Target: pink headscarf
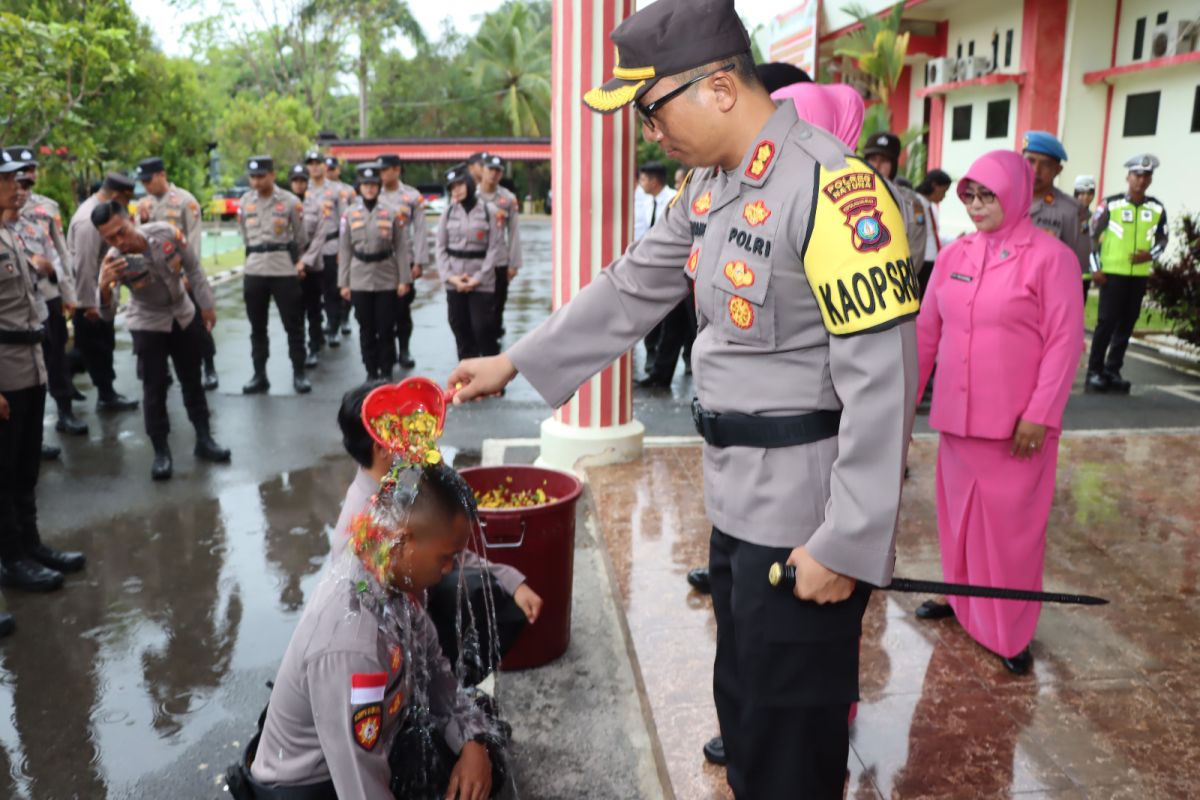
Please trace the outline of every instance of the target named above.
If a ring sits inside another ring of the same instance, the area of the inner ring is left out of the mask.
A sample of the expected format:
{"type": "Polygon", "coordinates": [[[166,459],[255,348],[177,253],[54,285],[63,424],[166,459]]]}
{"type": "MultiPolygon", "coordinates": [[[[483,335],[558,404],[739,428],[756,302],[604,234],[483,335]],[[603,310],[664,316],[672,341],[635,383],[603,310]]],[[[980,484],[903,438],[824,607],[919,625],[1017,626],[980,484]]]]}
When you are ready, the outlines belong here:
{"type": "Polygon", "coordinates": [[[1010,150],[997,150],[985,154],[974,162],[959,183],[960,191],[967,180],[975,181],[995,194],[1004,212],[1004,217],[1001,226],[995,231],[975,233],[990,244],[1015,239],[1025,226],[1034,227],[1029,217],[1029,210],[1032,202],[1033,172],[1021,154],[1010,150]]]}
{"type": "Polygon", "coordinates": [[[820,84],[807,82],[794,84],[776,90],[770,97],[774,100],[793,99],[799,118],[831,133],[841,140],[852,150],[856,149],[861,132],[864,115],[864,102],[858,92],[847,84],[820,84]]]}

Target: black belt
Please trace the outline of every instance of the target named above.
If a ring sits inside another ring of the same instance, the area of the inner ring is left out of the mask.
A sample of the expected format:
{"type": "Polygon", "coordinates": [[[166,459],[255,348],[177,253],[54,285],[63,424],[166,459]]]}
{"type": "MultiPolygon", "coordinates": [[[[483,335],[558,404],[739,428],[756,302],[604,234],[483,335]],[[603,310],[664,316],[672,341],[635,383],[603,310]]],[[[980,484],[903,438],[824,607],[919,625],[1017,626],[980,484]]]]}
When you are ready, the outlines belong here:
{"type": "Polygon", "coordinates": [[[695,398],[692,404],[692,416],[697,431],[709,445],[720,448],[735,446],[762,448],[778,448],[807,444],[836,436],[839,431],[841,411],[822,410],[795,416],[767,417],[733,413],[724,414],[704,410],[695,398]]]}
{"type": "Polygon", "coordinates": [[[327,234],[325,241],[327,242],[337,240],[339,237],[339,232],[335,231],[335,232],[327,234]]]}
{"type": "Polygon", "coordinates": [[[41,343],[44,338],[44,329],[39,328],[30,330],[0,330],[0,345],[36,345],[41,343]]]}
{"type": "Polygon", "coordinates": [[[466,259],[481,260],[486,258],[486,251],[482,252],[457,250],[448,248],[446,252],[452,257],[466,259]]]}
{"type": "Polygon", "coordinates": [[[247,255],[257,253],[282,252],[289,251],[291,246],[289,244],[277,243],[266,243],[268,244],[249,245],[244,248],[247,255]]]}
{"type": "Polygon", "coordinates": [[[392,257],[392,251],[383,251],[372,253],[365,253],[355,250],[353,253],[354,258],[365,263],[374,263],[384,261],[392,257]]]}

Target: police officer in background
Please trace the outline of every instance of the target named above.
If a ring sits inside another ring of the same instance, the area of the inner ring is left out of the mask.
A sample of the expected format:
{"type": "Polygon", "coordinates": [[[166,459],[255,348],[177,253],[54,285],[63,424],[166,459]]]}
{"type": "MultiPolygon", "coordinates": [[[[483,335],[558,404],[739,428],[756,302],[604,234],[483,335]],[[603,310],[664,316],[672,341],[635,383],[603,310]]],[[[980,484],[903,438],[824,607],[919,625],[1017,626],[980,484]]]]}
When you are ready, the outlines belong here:
{"type": "Polygon", "coordinates": [[[301,255],[307,244],[304,228],[302,203],[296,196],[276,185],[273,158],[265,155],[251,157],[246,164],[252,190],[242,196],[238,214],[239,229],[245,244],[246,262],[244,269],[243,290],[251,332],[251,345],[254,376],[243,388],[243,394],[266,393],[270,385],[266,375],[266,365],[269,355],[268,319],[270,303],[273,298],[287,335],[289,356],[293,367],[293,388],[299,394],[311,392],[311,385],[305,373],[304,326],[301,284],[307,279],[301,255]]]}
{"type": "Polygon", "coordinates": [[[1165,208],[1159,200],[1146,194],[1160,161],[1153,154],[1136,155],[1123,164],[1127,169],[1127,191],[1107,198],[1099,205],[1091,221],[1091,236],[1098,263],[1093,265],[1093,280],[1100,288],[1098,317],[1089,358],[1086,392],[1128,394],[1132,385],[1121,376],[1125,352],[1139,316],[1149,274],[1155,259],[1160,258],[1168,242],[1169,232],[1165,208]]]}
{"type": "Polygon", "coordinates": [[[478,197],[475,184],[465,164],[459,164],[446,173],[446,186],[449,203],[441,218],[437,233],[437,270],[446,288],[449,324],[455,336],[459,359],[496,355],[499,351],[498,331],[495,326],[494,294],[495,264],[506,246],[495,222],[496,210],[478,197]]]}
{"type": "Polygon", "coordinates": [[[413,331],[411,308],[416,296],[416,280],[420,278],[426,265],[430,264],[429,237],[424,202],[421,194],[416,188],[401,182],[402,162],[397,154],[384,154],[379,160],[382,172],[382,189],[379,200],[408,218],[411,255],[411,275],[414,281],[411,291],[400,298],[396,324],[397,360],[401,369],[408,370],[416,366],[411,354],[411,339],[413,331]]]}
{"type": "MultiPolygon", "coordinates": [[[[140,222],[168,222],[183,233],[187,247],[191,252],[197,264],[201,264],[201,248],[203,232],[200,205],[192,194],[169,181],[163,160],[157,156],[141,160],[138,164],[136,176],[148,193],[138,204],[138,217],[140,222]]],[[[215,342],[208,328],[202,326],[203,352],[203,388],[208,391],[216,390],[220,384],[215,367],[215,342]]]]}
{"type": "Polygon", "coordinates": [[[1081,238],[1088,246],[1088,265],[1083,274],[1083,292],[1085,303],[1092,280],[1091,264],[1094,257],[1091,251],[1091,239],[1089,227],[1089,222],[1092,212],[1091,205],[1095,198],[1096,188],[1096,179],[1088,174],[1076,177],[1073,196],[1079,207],[1079,229],[1081,238]]]}
{"type": "Polygon", "coordinates": [[[97,411],[124,411],[136,409],[138,404],[115,391],[114,382],[113,354],[115,349],[115,330],[112,322],[104,320],[97,309],[99,266],[107,247],[91,222],[90,213],[97,205],[115,200],[127,206],[134,192],[134,182],[121,173],[109,172],[98,190],[77,208],[68,226],[67,245],[76,282],[77,312],[73,317],[75,348],[81,352],[88,372],[98,392],[97,411]]]}
{"type": "Polygon", "coordinates": [[[900,138],[892,132],[880,132],[871,135],[863,149],[863,156],[867,163],[885,178],[904,217],[908,242],[914,266],[918,275],[923,271],[925,245],[928,234],[924,207],[915,191],[908,185],[898,183],[901,148],[900,138]]]}
{"type": "Polygon", "coordinates": [[[294,164],[289,171],[289,187],[291,192],[299,199],[303,201],[307,192],[309,180],[307,169],[304,164],[294,164]]]}
{"type": "Polygon", "coordinates": [[[166,406],[168,358],[172,361],[181,386],[185,408],[196,432],[195,457],[212,462],[228,462],[231,453],[217,444],[211,435],[209,413],[201,378],[201,363],[207,346],[201,328],[211,331],[216,321],[214,296],[195,253],[178,227],[168,222],[150,222],[135,227],[125,207],[112,202],[95,207],[90,218],[110,248],[102,263],[99,284],[100,313],[107,319],[115,317],[120,285],[129,288],[129,303],[125,325],[129,329],[141,370],[145,426],[155,452],[151,473],[154,480],[167,480],[173,475],[173,462],[168,442],[169,422],[166,406]]]}
{"type": "Polygon", "coordinates": [[[309,185],[303,201],[305,234],[309,241],[308,249],[303,258],[307,278],[303,290],[305,312],[308,322],[309,351],[305,366],[312,368],[318,364],[318,355],[327,340],[331,347],[340,347],[341,299],[336,287],[337,225],[344,210],[339,187],[325,179],[325,158],[315,151],[310,151],[304,159],[309,175],[309,185]],[[322,307],[324,307],[325,324],[322,328],[322,307]]]}
{"type": "Polygon", "coordinates": [[[383,378],[390,381],[396,360],[394,349],[394,329],[399,302],[412,288],[408,218],[400,211],[379,201],[382,182],[379,163],[362,164],[357,170],[360,199],[342,217],[339,239],[338,280],[341,296],[352,303],[359,324],[361,356],[369,379],[383,378]]]}
{"type": "MultiPolygon", "coordinates": [[[[12,228],[0,224],[0,585],[30,591],[52,591],[61,587],[64,573],[82,570],[86,561],[83,553],[58,551],[42,544],[38,530],[36,488],[40,470],[47,374],[42,349],[44,303],[38,293],[34,273],[12,228]]],[[[26,163],[13,159],[9,152],[0,149],[0,212],[19,211],[16,175],[26,163]]],[[[10,616],[0,614],[0,634],[10,633],[14,624],[10,616]]]]}
{"type": "MultiPolygon", "coordinates": [[[[347,209],[356,202],[358,196],[354,187],[346,183],[340,179],[341,167],[339,160],[333,156],[327,156],[325,160],[326,164],[326,180],[337,187],[341,198],[343,211],[347,209]]],[[[347,337],[350,333],[350,317],[352,306],[348,301],[342,300],[341,311],[342,323],[341,334],[347,337]]]]}
{"type": "Polygon", "coordinates": [[[508,295],[510,281],[514,279],[523,263],[521,252],[519,230],[519,200],[513,192],[499,184],[505,172],[505,160],[497,155],[487,154],[482,162],[481,177],[478,189],[480,199],[494,207],[496,228],[504,244],[495,268],[495,297],[496,311],[495,326],[498,336],[504,336],[503,317],[508,295]]]}
{"type": "Polygon", "coordinates": [[[1047,131],[1030,131],[1024,136],[1022,152],[1034,175],[1033,197],[1029,215],[1037,226],[1059,239],[1075,253],[1079,261],[1082,275],[1089,276],[1090,244],[1088,238],[1080,235],[1080,208],[1077,202],[1054,186],[1055,179],[1062,171],[1067,154],[1061,142],[1047,131]]]}
{"type": "Polygon", "coordinates": [[[67,329],[66,318],[73,315],[77,306],[74,277],[63,234],[59,205],[53,200],[32,191],[37,179],[37,162],[30,147],[7,148],[13,160],[24,162],[26,167],[16,175],[19,189],[25,199],[18,216],[26,223],[36,226],[40,234],[28,237],[37,255],[51,262],[52,270],[39,269],[38,288],[47,304],[46,334],[43,343],[43,352],[47,370],[49,392],[57,405],[58,419],[55,427],[58,432],[74,435],[87,435],[88,425],[74,415],[72,405],[76,393],[66,359],[67,329]]]}
{"type": "Polygon", "coordinates": [[[468,158],[466,163],[468,172],[478,188],[482,181],[484,168],[484,161],[488,154],[482,150],[471,154],[468,158]]]}
{"type": "Polygon", "coordinates": [[[582,382],[619,357],[687,295],[678,272],[694,270],[699,331],[693,353],[696,424],[704,439],[705,504],[714,528],[710,545],[710,578],[717,629],[714,694],[722,738],[705,746],[708,758],[728,762],[727,778],[736,798],[842,798],[845,783],[850,704],[858,699],[858,640],[870,588],[890,582],[904,462],[914,413],[917,374],[915,326],[919,288],[900,209],[873,171],[832,135],[798,119],[794,103],[775,105],[756,76],[750,42],[731,0],[657,0],[626,19],[611,34],[618,56],[613,79],[583,97],[592,110],[613,113],[634,102],[645,136],[696,168],[662,221],[544,323],[500,356],[463,362],[448,378],[457,404],[497,393],[520,372],[552,406],[566,402],[582,382]],[[769,586],[768,567],[785,559],[798,568],[793,594],[769,586]]]}

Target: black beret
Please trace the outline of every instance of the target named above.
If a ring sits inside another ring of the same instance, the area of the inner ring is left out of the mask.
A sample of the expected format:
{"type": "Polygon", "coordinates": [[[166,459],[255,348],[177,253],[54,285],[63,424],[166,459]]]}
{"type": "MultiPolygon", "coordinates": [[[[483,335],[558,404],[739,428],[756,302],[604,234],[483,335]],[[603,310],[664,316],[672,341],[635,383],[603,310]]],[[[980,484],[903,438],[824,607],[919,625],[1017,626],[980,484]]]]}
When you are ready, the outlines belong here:
{"type": "Polygon", "coordinates": [[[899,137],[892,132],[880,132],[871,134],[863,150],[863,157],[875,154],[881,154],[886,156],[894,162],[899,160],[901,145],[899,137]]]}
{"type": "Polygon", "coordinates": [[[359,184],[370,183],[381,184],[382,180],[380,174],[381,164],[377,162],[368,162],[358,166],[356,170],[356,179],[359,184]]]}
{"type": "Polygon", "coordinates": [[[486,154],[483,160],[484,167],[503,170],[505,167],[505,161],[501,156],[493,154],[486,154]]]}
{"type": "Polygon", "coordinates": [[[305,163],[319,162],[324,163],[324,157],[319,152],[314,150],[307,153],[304,159],[305,163]]]}
{"type": "Polygon", "coordinates": [[[449,186],[462,181],[471,179],[466,163],[461,163],[454,166],[446,172],[445,177],[446,185],[449,186]]]}
{"type": "Polygon", "coordinates": [[[331,169],[339,169],[340,165],[338,159],[333,156],[327,156],[325,159],[326,166],[331,169]]]}

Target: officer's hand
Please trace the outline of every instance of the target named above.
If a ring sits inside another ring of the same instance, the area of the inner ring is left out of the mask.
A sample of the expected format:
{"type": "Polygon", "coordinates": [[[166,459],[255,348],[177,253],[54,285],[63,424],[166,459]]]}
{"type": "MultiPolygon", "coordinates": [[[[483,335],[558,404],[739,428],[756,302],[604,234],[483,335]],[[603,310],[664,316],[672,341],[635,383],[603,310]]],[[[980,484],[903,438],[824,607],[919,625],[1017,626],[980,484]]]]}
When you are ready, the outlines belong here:
{"type": "Polygon", "coordinates": [[[217,318],[215,308],[203,309],[200,312],[201,318],[207,330],[211,332],[215,326],[217,318]]]}
{"type": "Polygon", "coordinates": [[[106,255],[102,261],[101,268],[98,278],[99,287],[103,290],[110,290],[120,279],[127,262],[123,257],[117,256],[106,255]]]}
{"type": "Polygon", "coordinates": [[[351,298],[351,289],[347,288],[342,288],[338,291],[343,300],[349,301],[351,298]]]}
{"type": "Polygon", "coordinates": [[[39,255],[32,255],[31,261],[37,272],[43,276],[48,277],[54,273],[53,264],[45,256],[39,255]]]}
{"type": "Polygon", "coordinates": [[[491,793],[492,769],[487,749],[483,744],[472,741],[464,745],[450,777],[446,796],[447,800],[486,800],[491,793]]]}
{"type": "Polygon", "coordinates": [[[4,395],[0,393],[0,420],[7,421],[10,417],[10,407],[8,402],[4,395]]]}
{"type": "Polygon", "coordinates": [[[813,558],[804,547],[797,547],[790,554],[786,564],[795,566],[797,572],[794,593],[798,599],[822,604],[835,603],[846,600],[853,592],[856,582],[853,578],[841,575],[828,569],[813,558]]]}
{"type": "Polygon", "coordinates": [[[424,269],[422,265],[416,264],[411,264],[411,274],[414,280],[422,277],[424,269]]]}
{"type": "Polygon", "coordinates": [[[518,273],[517,268],[509,267],[507,271],[507,276],[509,281],[514,281],[518,273]]]}
{"type": "Polygon", "coordinates": [[[1032,458],[1042,450],[1046,433],[1046,426],[1030,422],[1022,419],[1018,421],[1014,434],[1009,454],[1022,460],[1032,458]]]}
{"type": "Polygon", "coordinates": [[[543,605],[543,599],[526,583],[522,583],[517,589],[513,596],[513,600],[525,615],[531,624],[535,623],[540,614],[541,609],[543,605]]]}
{"type": "Polygon", "coordinates": [[[1100,286],[1104,286],[1107,281],[1107,275],[1102,272],[1097,272],[1092,274],[1092,281],[1095,285],[1100,286]]]}
{"type": "Polygon", "coordinates": [[[98,309],[94,308],[87,308],[84,313],[85,318],[89,321],[93,322],[100,319],[100,315],[98,309]]]}
{"type": "Polygon", "coordinates": [[[297,273],[300,280],[302,280],[306,277],[306,273],[305,266],[302,261],[300,262],[296,262],[295,267],[297,273]]]}
{"type": "Polygon", "coordinates": [[[64,302],[62,307],[63,313],[66,318],[72,318],[77,308],[77,304],[64,302]]]}
{"type": "Polygon", "coordinates": [[[1152,257],[1149,251],[1145,250],[1137,250],[1132,255],[1131,262],[1136,264],[1151,261],[1152,257]]]}
{"type": "Polygon", "coordinates": [[[501,354],[496,356],[463,360],[451,374],[448,380],[448,386],[453,394],[452,402],[457,405],[470,401],[497,394],[517,376],[517,370],[507,355],[501,354]]]}
{"type": "Polygon", "coordinates": [[[404,297],[410,292],[412,288],[412,284],[399,284],[397,288],[397,293],[398,297],[404,297]]]}

